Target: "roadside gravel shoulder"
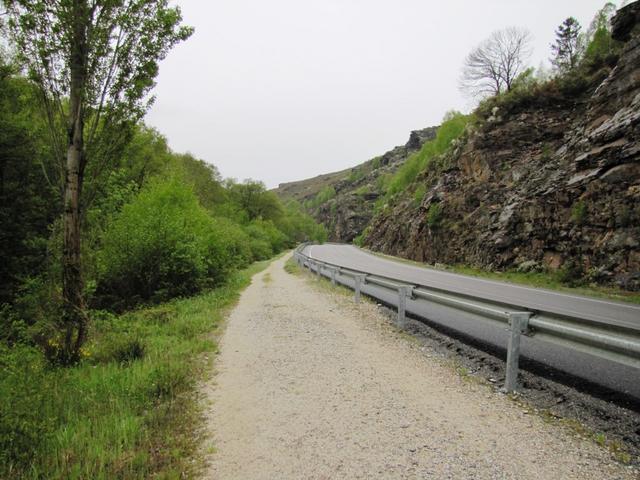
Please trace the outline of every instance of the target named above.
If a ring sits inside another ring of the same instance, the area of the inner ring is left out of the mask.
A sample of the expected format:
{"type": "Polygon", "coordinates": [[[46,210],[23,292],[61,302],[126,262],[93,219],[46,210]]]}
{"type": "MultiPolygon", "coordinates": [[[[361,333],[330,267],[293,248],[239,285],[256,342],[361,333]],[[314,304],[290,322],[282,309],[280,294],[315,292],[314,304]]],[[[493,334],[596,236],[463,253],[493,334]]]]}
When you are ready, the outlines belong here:
{"type": "Polygon", "coordinates": [[[256,276],[229,318],[216,363],[217,375],[203,390],[210,402],[206,422],[213,444],[204,478],[237,479],[433,478],[438,479],[638,479],[638,471],[614,462],[607,450],[533,415],[485,385],[470,381],[396,329],[375,305],[365,302],[356,307],[346,295],[321,287],[308,277],[288,274],[283,270],[284,257],[256,276]]]}

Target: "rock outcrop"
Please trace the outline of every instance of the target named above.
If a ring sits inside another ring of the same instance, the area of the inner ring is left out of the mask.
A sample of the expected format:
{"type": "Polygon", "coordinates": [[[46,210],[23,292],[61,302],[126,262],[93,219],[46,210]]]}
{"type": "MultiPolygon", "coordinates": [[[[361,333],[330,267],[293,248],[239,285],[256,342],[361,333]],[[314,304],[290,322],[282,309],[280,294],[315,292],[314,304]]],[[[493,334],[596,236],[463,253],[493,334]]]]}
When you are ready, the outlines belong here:
{"type": "Polygon", "coordinates": [[[283,199],[294,199],[306,205],[311,215],[327,227],[330,241],[350,243],[363,232],[372,219],[376,202],[382,194],[382,180],[386,175],[391,175],[405,162],[409,155],[420,149],[424,143],[435,137],[437,127],[430,127],[411,132],[408,142],[403,146],[398,146],[381,156],[370,160],[353,168],[297,182],[282,184],[275,191],[283,199]],[[326,188],[333,189],[334,196],[318,204],[314,203],[314,199],[326,188]]]}
{"type": "Polygon", "coordinates": [[[599,86],[578,93],[542,92],[540,98],[520,104],[509,110],[498,108],[478,126],[468,132],[444,163],[448,168],[422,173],[416,185],[423,185],[427,192],[418,207],[410,198],[399,199],[374,218],[365,241],[369,248],[429,263],[465,264],[496,270],[511,268],[561,270],[566,277],[601,283],[614,283],[631,290],[640,290],[640,31],[640,1],[620,10],[613,21],[613,38],[626,42],[615,66],[599,86]]]}

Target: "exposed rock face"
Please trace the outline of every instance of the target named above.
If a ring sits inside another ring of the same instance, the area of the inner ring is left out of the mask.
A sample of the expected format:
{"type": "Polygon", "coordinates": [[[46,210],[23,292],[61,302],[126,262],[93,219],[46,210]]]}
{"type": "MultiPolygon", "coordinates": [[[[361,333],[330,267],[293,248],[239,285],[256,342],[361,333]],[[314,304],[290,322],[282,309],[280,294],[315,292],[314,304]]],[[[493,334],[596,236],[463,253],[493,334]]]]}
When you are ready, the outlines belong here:
{"type": "Polygon", "coordinates": [[[319,205],[315,205],[310,208],[310,213],[327,227],[330,241],[336,241],[349,243],[362,233],[373,218],[375,202],[382,195],[379,180],[382,176],[394,173],[405,161],[410,154],[420,149],[425,142],[434,138],[438,127],[429,127],[424,129],[413,131],[406,145],[396,147],[380,157],[368,161],[351,169],[297,182],[282,184],[275,191],[283,198],[293,198],[301,202],[312,201],[323,188],[330,187],[335,190],[335,197],[319,205]]]}
{"type": "Polygon", "coordinates": [[[619,10],[613,22],[615,38],[626,41],[622,54],[610,74],[592,94],[543,102],[515,112],[498,112],[468,135],[450,155],[447,170],[422,174],[418,181],[427,187],[427,193],[418,208],[408,197],[385,210],[373,220],[366,244],[373,249],[425,262],[462,263],[490,269],[521,268],[526,271],[537,268],[562,269],[570,275],[601,283],[615,283],[629,289],[640,290],[640,32],[640,1],[619,10]]]}

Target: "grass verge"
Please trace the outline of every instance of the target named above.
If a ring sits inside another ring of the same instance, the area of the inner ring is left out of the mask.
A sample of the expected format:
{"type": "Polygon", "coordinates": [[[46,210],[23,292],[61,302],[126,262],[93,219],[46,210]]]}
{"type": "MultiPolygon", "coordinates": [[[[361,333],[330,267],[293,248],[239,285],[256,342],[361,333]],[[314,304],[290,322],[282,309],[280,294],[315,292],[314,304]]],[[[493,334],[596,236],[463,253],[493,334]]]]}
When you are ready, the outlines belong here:
{"type": "Polygon", "coordinates": [[[215,352],[217,346],[210,336],[253,276],[271,262],[265,261],[233,274],[225,285],[194,297],[178,300],[117,316],[100,312],[95,316],[91,341],[84,353],[84,360],[75,368],[54,368],[47,365],[39,351],[29,346],[0,347],[0,479],[139,479],[146,478],[177,479],[191,476],[197,464],[191,456],[199,440],[196,428],[200,415],[195,389],[196,382],[203,377],[209,364],[207,353],[215,352]]]}
{"type": "Polygon", "coordinates": [[[419,262],[389,255],[367,249],[362,249],[368,253],[382,258],[433,270],[438,270],[492,280],[557,291],[572,294],[640,304],[640,293],[623,290],[618,288],[593,285],[574,287],[564,284],[559,275],[552,272],[531,272],[525,273],[513,271],[497,272],[461,265],[447,265],[442,268],[438,268],[419,262]]]}
{"type": "Polygon", "coordinates": [[[489,279],[547,289],[584,296],[594,297],[640,304],[640,293],[627,291],[612,287],[589,285],[573,287],[565,285],[556,273],[548,272],[533,272],[525,273],[513,271],[499,272],[493,272],[471,267],[457,265],[459,266],[448,266],[447,271],[476,277],[489,279]]]}

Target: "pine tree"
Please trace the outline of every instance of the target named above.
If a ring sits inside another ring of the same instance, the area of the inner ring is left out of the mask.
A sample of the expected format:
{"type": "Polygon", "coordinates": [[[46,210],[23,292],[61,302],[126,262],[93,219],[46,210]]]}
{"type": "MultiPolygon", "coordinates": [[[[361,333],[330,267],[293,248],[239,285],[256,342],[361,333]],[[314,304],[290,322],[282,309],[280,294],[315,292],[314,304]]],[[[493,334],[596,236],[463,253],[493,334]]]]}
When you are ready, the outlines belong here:
{"type": "Polygon", "coordinates": [[[556,42],[550,46],[554,55],[550,62],[560,71],[565,73],[574,69],[577,65],[582,53],[581,42],[581,37],[580,33],[581,27],[578,21],[573,17],[569,17],[560,25],[556,31],[556,42]]]}

